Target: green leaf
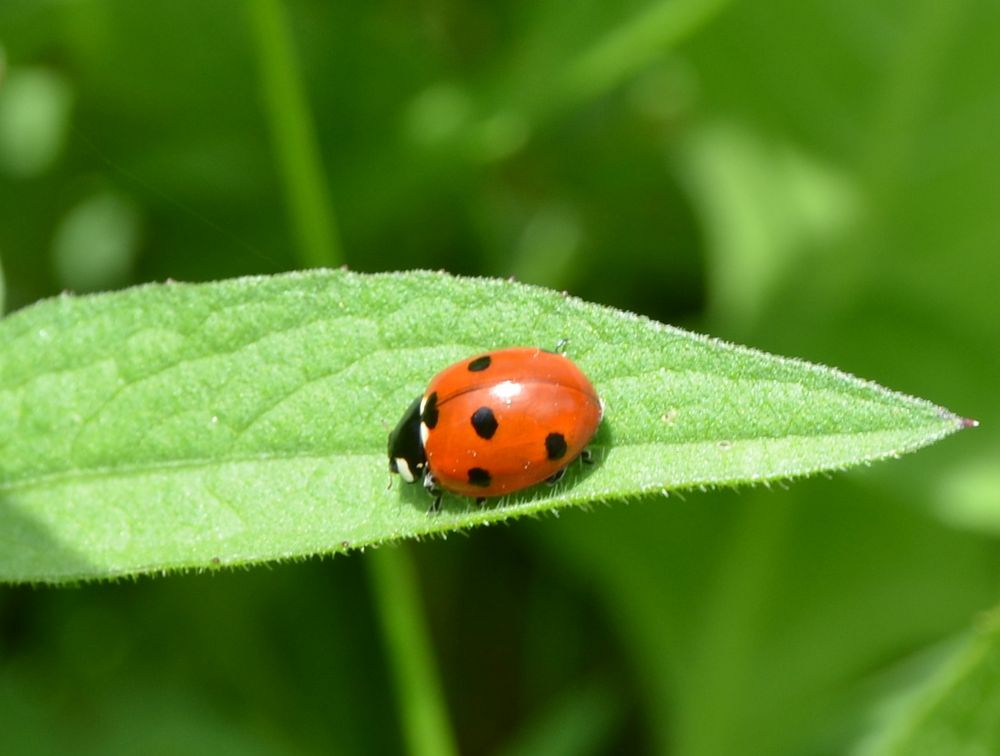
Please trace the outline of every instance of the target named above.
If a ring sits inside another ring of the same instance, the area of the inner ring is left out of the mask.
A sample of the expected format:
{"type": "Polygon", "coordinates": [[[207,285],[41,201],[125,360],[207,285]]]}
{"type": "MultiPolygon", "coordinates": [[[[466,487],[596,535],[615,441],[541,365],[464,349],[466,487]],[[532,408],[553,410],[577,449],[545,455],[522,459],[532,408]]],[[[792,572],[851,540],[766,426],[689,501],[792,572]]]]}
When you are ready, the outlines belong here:
{"type": "Polygon", "coordinates": [[[859,756],[935,756],[942,753],[951,756],[972,756],[1000,752],[1000,718],[996,715],[1000,707],[1000,614],[994,612],[981,620],[975,631],[918,693],[908,696],[875,736],[858,751],[859,756]]]}
{"type": "Polygon", "coordinates": [[[53,582],[245,563],[343,551],[390,540],[453,530],[564,506],[688,488],[784,479],[895,455],[920,447],[963,427],[966,421],[934,405],[883,389],[833,370],[737,347],[538,288],[498,280],[463,279],[427,272],[370,275],[322,271],[194,285],[170,283],[87,297],[64,296],[37,304],[0,322],[0,580],[53,582]],[[420,487],[388,482],[385,435],[434,373],[451,362],[482,350],[517,344],[553,346],[562,338],[606,402],[606,416],[593,445],[598,463],[585,470],[577,464],[557,487],[539,487],[480,508],[464,498],[446,497],[441,515],[428,515],[429,499],[420,487]]]}

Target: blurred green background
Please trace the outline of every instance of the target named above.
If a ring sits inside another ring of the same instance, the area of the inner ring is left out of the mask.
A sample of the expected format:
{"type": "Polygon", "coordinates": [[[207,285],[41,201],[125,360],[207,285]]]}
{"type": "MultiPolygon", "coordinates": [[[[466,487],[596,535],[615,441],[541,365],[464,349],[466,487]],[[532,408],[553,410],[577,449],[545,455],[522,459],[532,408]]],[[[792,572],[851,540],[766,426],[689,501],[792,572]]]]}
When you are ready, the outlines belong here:
{"type": "MultiPolygon", "coordinates": [[[[897,462],[767,490],[719,491],[636,501],[411,545],[456,737],[462,753],[873,754],[901,705],[932,676],[998,597],[1000,508],[1000,4],[992,0],[770,0],[728,0],[357,3],[160,0],[1,0],[0,5],[0,246],[8,312],[63,290],[100,290],[167,278],[195,281],[292,269],[325,261],[365,271],[418,268],[519,278],[763,349],[833,365],[979,419],[983,426],[897,462]],[[290,38],[292,68],[280,64],[290,38]]],[[[404,748],[389,669],[369,590],[364,553],[347,558],[66,589],[0,587],[0,753],[391,754],[404,748]]]]}

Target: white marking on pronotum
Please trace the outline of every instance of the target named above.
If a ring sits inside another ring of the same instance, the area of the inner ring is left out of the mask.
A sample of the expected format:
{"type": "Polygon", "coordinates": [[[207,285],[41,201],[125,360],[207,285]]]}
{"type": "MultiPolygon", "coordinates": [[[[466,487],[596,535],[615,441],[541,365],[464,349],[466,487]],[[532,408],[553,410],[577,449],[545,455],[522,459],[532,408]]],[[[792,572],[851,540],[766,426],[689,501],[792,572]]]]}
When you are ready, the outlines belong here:
{"type": "Polygon", "coordinates": [[[395,460],[397,470],[405,482],[410,483],[414,482],[414,476],[407,462],[404,458],[398,457],[395,460]]]}
{"type": "Polygon", "coordinates": [[[429,436],[430,430],[426,424],[422,422],[420,425],[420,433],[421,441],[422,445],[426,446],[429,436]]]}

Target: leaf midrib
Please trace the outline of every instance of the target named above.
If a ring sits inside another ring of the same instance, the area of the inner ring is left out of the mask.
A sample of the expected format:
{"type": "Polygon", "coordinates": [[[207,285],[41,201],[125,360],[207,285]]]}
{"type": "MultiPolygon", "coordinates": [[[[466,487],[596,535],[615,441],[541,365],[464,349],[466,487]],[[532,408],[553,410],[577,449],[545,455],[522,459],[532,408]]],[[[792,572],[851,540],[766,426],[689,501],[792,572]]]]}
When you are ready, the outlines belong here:
{"type": "MultiPolygon", "coordinates": [[[[161,473],[193,471],[240,464],[296,461],[311,461],[322,462],[335,458],[383,460],[385,452],[338,451],[329,454],[273,453],[253,455],[236,455],[196,460],[169,460],[113,467],[100,467],[30,476],[16,477],[0,483],[0,492],[11,492],[22,489],[76,482],[86,482],[105,479],[128,478],[161,473]]],[[[674,442],[616,442],[612,444],[589,444],[590,448],[605,452],[609,450],[645,448],[656,450],[667,448],[682,448],[724,442],[736,443],[786,441],[797,439],[807,440],[818,438],[852,438],[880,434],[906,434],[923,429],[940,427],[937,422],[924,425],[909,426],[904,429],[875,429],[846,433],[789,434],[769,436],[711,438],[674,442]]],[[[867,460],[879,459],[925,446],[956,431],[957,427],[945,426],[919,443],[860,458],[867,460]]]]}

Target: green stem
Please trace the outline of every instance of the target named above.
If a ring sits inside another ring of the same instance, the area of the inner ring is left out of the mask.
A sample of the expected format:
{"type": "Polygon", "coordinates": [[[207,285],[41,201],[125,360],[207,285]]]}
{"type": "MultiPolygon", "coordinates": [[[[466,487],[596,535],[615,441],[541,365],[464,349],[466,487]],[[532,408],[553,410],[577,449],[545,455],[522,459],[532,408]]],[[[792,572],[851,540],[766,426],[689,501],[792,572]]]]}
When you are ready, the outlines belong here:
{"type": "Polygon", "coordinates": [[[366,556],[376,607],[389,657],[389,663],[395,678],[405,740],[412,756],[447,756],[457,753],[440,682],[436,672],[428,631],[421,610],[414,565],[404,545],[382,547],[366,556]]]}
{"type": "Polygon", "coordinates": [[[321,157],[296,55],[288,18],[280,0],[253,0],[247,6],[259,64],[263,99],[296,238],[299,262],[304,267],[336,266],[344,261],[332,202],[323,171],[321,157]]]}

